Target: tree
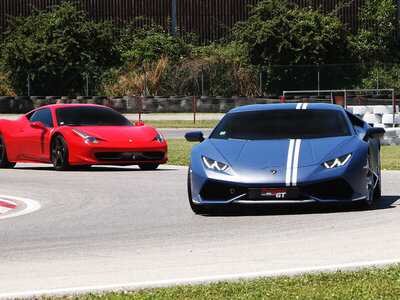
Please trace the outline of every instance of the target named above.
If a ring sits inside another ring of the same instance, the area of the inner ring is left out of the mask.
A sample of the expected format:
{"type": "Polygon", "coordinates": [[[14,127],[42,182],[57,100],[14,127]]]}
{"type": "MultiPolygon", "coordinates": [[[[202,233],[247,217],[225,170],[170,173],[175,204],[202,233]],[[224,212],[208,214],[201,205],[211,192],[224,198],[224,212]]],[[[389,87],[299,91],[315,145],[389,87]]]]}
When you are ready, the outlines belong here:
{"type": "Polygon", "coordinates": [[[349,61],[349,34],[347,28],[333,12],[325,16],[320,10],[314,10],[310,8],[301,8],[284,0],[264,0],[252,9],[249,19],[238,23],[233,30],[234,39],[245,48],[246,58],[251,64],[270,65],[315,64],[343,63],[349,61]]]}
{"type": "Polygon", "coordinates": [[[19,17],[10,20],[10,25],[5,34],[5,39],[2,51],[1,66],[5,71],[9,72],[18,92],[22,92],[25,88],[27,75],[26,70],[31,69],[31,80],[38,79],[33,86],[38,93],[49,94],[59,92],[52,89],[48,82],[61,82],[65,88],[62,92],[77,93],[80,87],[76,86],[79,80],[74,80],[74,76],[80,77],[80,73],[85,67],[111,65],[119,63],[119,57],[115,45],[114,28],[110,22],[97,23],[89,21],[85,12],[79,11],[71,4],[65,1],[59,6],[51,7],[49,11],[38,12],[25,18],[19,17]],[[80,68],[74,70],[74,74],[71,74],[71,67],[80,68]]]}
{"type": "Polygon", "coordinates": [[[141,26],[136,26],[136,21],[139,21],[139,19],[124,27],[121,31],[121,36],[119,44],[119,50],[124,61],[153,62],[159,60],[163,57],[167,57],[172,65],[180,62],[191,55],[192,47],[191,43],[187,43],[184,39],[178,36],[175,38],[161,26],[153,22],[147,25],[141,26]]]}
{"type": "Polygon", "coordinates": [[[396,57],[396,50],[398,46],[398,41],[396,36],[398,29],[398,22],[396,18],[396,7],[391,0],[367,0],[360,10],[359,16],[361,23],[361,27],[358,34],[354,38],[352,43],[356,59],[362,62],[374,62],[378,61],[383,62],[392,62],[396,57]]]}

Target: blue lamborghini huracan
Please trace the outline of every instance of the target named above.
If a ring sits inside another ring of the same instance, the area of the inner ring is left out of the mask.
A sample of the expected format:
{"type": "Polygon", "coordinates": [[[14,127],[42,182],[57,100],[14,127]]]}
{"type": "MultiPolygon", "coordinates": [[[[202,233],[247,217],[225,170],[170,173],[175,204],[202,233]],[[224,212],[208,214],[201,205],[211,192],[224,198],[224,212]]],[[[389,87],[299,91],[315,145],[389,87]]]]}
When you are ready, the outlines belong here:
{"type": "Polygon", "coordinates": [[[201,142],[192,149],[188,178],[188,195],[191,208],[197,214],[208,213],[210,208],[220,205],[227,205],[232,203],[253,204],[307,202],[340,202],[361,201],[367,206],[371,205],[372,201],[381,197],[380,140],[386,131],[382,128],[371,127],[361,119],[337,105],[300,103],[298,104],[279,104],[253,105],[236,108],[228,112],[217,125],[208,138],[204,139],[202,132],[188,132],[185,136],[186,140],[201,142]]]}

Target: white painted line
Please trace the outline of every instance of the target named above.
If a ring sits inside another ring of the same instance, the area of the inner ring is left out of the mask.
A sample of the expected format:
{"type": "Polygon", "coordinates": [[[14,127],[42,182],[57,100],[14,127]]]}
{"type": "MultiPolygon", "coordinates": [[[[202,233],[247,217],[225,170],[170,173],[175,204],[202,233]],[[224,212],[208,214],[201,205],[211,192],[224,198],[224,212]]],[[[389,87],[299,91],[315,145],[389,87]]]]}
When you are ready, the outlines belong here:
{"type": "Polygon", "coordinates": [[[264,277],[273,277],[285,275],[294,275],[306,273],[325,272],[340,270],[365,268],[382,266],[400,263],[400,258],[398,259],[384,260],[361,262],[342,264],[322,266],[280,270],[260,272],[245,273],[224,275],[204,277],[186,278],[167,280],[151,281],[143,282],[125,283],[105,285],[88,286],[42,290],[24,292],[6,293],[0,294],[0,298],[35,297],[33,296],[52,295],[63,295],[70,294],[95,293],[107,291],[119,291],[127,289],[133,290],[138,289],[151,288],[191,284],[194,285],[212,283],[210,282],[228,281],[249,280],[264,277]]]}
{"type": "Polygon", "coordinates": [[[23,209],[15,212],[16,213],[12,213],[2,216],[0,216],[0,219],[4,219],[14,217],[20,216],[31,213],[39,209],[40,209],[41,205],[37,201],[25,198],[9,196],[4,195],[0,195],[0,199],[5,200],[11,200],[23,202],[26,206],[27,207],[23,209]],[[6,198],[4,199],[1,198],[6,198]]]}

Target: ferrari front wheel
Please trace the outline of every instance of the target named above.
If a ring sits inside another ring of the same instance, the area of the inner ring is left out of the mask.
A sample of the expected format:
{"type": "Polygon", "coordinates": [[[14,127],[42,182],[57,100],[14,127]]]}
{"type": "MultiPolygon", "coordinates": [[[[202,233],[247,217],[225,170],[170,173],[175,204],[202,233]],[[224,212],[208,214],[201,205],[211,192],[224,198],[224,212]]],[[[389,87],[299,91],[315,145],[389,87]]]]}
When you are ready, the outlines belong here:
{"type": "Polygon", "coordinates": [[[139,168],[142,170],[156,170],[158,168],[159,164],[155,163],[142,163],[144,164],[139,164],[139,168]]]}
{"type": "Polygon", "coordinates": [[[68,160],[68,147],[66,142],[64,138],[60,135],[58,135],[52,140],[51,145],[51,160],[56,171],[63,171],[68,170],[70,166],[68,160]]]}
{"type": "Polygon", "coordinates": [[[12,162],[9,161],[7,157],[6,146],[2,135],[0,133],[0,168],[12,168],[14,167],[16,163],[12,162]]]}

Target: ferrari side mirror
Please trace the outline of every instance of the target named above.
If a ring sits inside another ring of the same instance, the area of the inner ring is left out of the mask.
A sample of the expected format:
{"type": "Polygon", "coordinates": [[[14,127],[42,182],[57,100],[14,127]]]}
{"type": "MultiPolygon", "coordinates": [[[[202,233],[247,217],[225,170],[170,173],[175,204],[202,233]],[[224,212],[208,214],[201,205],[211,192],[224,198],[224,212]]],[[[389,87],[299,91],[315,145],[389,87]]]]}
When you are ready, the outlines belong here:
{"type": "Polygon", "coordinates": [[[205,140],[202,132],[200,131],[195,131],[193,132],[187,132],[185,135],[185,139],[189,142],[201,142],[205,140]]]}
{"type": "Polygon", "coordinates": [[[144,123],[139,121],[137,122],[135,122],[135,126],[144,126],[144,123]]]}
{"type": "Polygon", "coordinates": [[[29,124],[31,125],[30,126],[33,128],[41,129],[45,131],[49,131],[48,130],[41,122],[33,122],[29,124]]]}

